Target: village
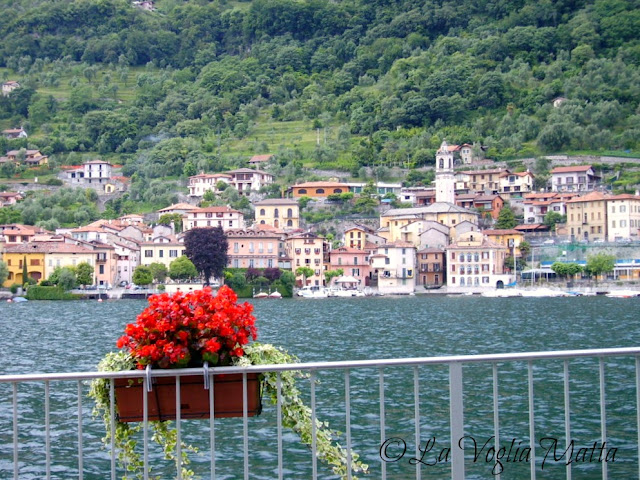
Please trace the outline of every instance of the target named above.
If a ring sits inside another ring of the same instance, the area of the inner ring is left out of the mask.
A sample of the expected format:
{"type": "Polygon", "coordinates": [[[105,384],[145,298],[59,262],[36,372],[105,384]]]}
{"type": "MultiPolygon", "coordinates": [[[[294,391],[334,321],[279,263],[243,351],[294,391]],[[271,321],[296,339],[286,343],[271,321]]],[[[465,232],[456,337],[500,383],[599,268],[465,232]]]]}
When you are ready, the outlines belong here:
{"type": "MultiPolygon", "coordinates": [[[[34,226],[15,224],[1,225],[2,259],[9,269],[5,287],[25,284],[24,264],[29,278],[38,282],[49,278],[56,268],[73,267],[84,262],[94,267],[94,288],[132,285],[135,268],[160,263],[169,269],[173,262],[184,255],[184,233],[194,228],[221,227],[228,241],[228,269],[278,269],[296,274],[296,286],[328,287],[335,277],[347,277],[352,288],[380,295],[424,293],[446,287],[448,292],[502,288],[517,282],[513,258],[520,264],[534,249],[572,244],[634,245],[640,228],[640,195],[613,195],[600,188],[599,177],[590,165],[554,167],[548,192],[534,192],[534,175],[529,171],[515,173],[506,168],[460,169],[471,162],[472,145],[449,145],[444,140],[436,156],[435,187],[404,187],[400,184],[378,182],[375,186],[380,199],[391,192],[401,201],[402,208],[394,208],[382,201],[376,227],[369,222],[340,221],[340,237],[328,239],[302,220],[300,202],[303,198],[323,208],[332,208],[331,198],[347,193],[359,196],[367,184],[332,181],[304,182],[287,187],[284,198],[256,198],[255,192],[274,182],[274,176],[261,169],[272,159],[272,155],[255,155],[246,167],[223,173],[202,173],[189,177],[187,201],[169,206],[150,215],[129,214],[114,220],[100,220],[75,228],[59,228],[54,233],[34,226]],[[228,206],[198,207],[203,197],[229,187],[252,199],[255,220],[247,221],[243,213],[228,206]],[[505,206],[522,213],[525,222],[507,229],[495,226],[505,206]],[[543,221],[550,211],[567,219],[552,231],[543,221]]],[[[78,167],[67,167],[60,175],[68,185],[93,189],[106,196],[126,189],[126,179],[116,175],[109,161],[91,160],[78,167]]],[[[0,162],[46,163],[48,159],[37,150],[24,152],[9,151],[0,162]]],[[[625,257],[612,274],[621,279],[640,279],[640,264],[625,257]]],[[[539,268],[519,273],[534,279],[554,277],[554,272],[538,260],[539,268]]],[[[4,205],[12,205],[23,198],[18,192],[1,192],[0,199],[4,205]]]]}

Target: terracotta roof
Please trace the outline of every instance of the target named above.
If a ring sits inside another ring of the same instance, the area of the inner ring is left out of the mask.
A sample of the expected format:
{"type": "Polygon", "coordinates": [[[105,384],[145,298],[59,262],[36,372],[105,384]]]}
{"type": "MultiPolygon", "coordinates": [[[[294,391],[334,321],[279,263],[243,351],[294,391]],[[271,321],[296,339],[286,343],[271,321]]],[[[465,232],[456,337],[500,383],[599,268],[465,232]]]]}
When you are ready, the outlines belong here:
{"type": "Polygon", "coordinates": [[[270,160],[273,156],[272,154],[266,154],[262,155],[256,155],[250,158],[249,162],[265,162],[270,160]]]}
{"type": "Polygon", "coordinates": [[[85,162],[83,163],[85,164],[106,164],[111,165],[110,162],[98,159],[94,159],[96,160],[92,160],[85,162]]]}
{"type": "Polygon", "coordinates": [[[237,169],[233,170],[227,172],[231,174],[244,173],[256,173],[264,175],[272,175],[268,173],[263,171],[253,169],[245,168],[239,168],[241,169],[237,169]]]}
{"type": "Polygon", "coordinates": [[[193,210],[198,208],[198,207],[185,203],[179,203],[168,206],[162,209],[158,210],[158,212],[166,212],[174,210],[193,210]]]}
{"type": "Polygon", "coordinates": [[[193,209],[190,213],[242,213],[237,210],[235,210],[227,206],[211,206],[213,207],[199,208],[193,209]]]}
{"type": "Polygon", "coordinates": [[[524,225],[519,225],[513,228],[516,230],[521,231],[530,231],[541,230],[548,231],[549,227],[543,224],[522,224],[524,225]]]}
{"type": "Polygon", "coordinates": [[[583,166],[569,166],[557,167],[551,170],[551,174],[557,173],[580,172],[585,172],[591,169],[591,165],[587,165],[583,166]]]}
{"type": "Polygon", "coordinates": [[[580,203],[594,201],[602,200],[606,200],[610,198],[610,196],[606,195],[601,192],[594,191],[588,193],[585,195],[568,200],[566,203],[580,203]]]}
{"type": "Polygon", "coordinates": [[[482,233],[486,235],[507,235],[515,234],[519,234],[523,233],[519,231],[514,229],[491,229],[487,230],[483,230],[482,233]]]}
{"type": "Polygon", "coordinates": [[[443,249],[436,248],[432,247],[428,247],[417,251],[417,254],[430,253],[445,253],[445,250],[443,249]]]}
{"type": "Polygon", "coordinates": [[[470,171],[466,171],[458,172],[468,175],[489,174],[499,174],[507,172],[507,173],[511,172],[507,169],[503,169],[499,168],[498,169],[478,170],[470,171]]]}
{"type": "Polygon", "coordinates": [[[7,246],[5,249],[7,253],[91,253],[94,251],[82,246],[61,242],[32,242],[28,243],[25,243],[13,246],[7,246]]]}
{"type": "Polygon", "coordinates": [[[298,205],[298,203],[295,199],[285,198],[273,198],[269,199],[265,199],[255,203],[254,205],[258,206],[259,205],[298,205]]]}
{"type": "Polygon", "coordinates": [[[293,188],[312,187],[322,187],[320,186],[329,187],[343,187],[348,188],[348,185],[343,183],[338,182],[326,181],[314,181],[312,182],[306,182],[299,184],[293,185],[292,189],[293,188]]]}
{"type": "Polygon", "coordinates": [[[608,200],[633,200],[640,201],[640,196],[638,196],[630,194],[618,194],[620,195],[615,195],[608,198],[608,200]]]}

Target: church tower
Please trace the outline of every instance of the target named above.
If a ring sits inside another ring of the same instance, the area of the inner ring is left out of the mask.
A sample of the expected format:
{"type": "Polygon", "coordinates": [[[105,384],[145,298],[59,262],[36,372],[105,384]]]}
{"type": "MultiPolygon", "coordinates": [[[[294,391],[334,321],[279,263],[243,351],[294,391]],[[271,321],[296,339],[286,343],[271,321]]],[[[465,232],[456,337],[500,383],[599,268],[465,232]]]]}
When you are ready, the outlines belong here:
{"type": "Polygon", "coordinates": [[[436,175],[435,179],[436,187],[436,202],[441,202],[455,204],[455,180],[453,166],[454,161],[452,152],[450,152],[446,140],[444,140],[436,154],[436,175]]]}

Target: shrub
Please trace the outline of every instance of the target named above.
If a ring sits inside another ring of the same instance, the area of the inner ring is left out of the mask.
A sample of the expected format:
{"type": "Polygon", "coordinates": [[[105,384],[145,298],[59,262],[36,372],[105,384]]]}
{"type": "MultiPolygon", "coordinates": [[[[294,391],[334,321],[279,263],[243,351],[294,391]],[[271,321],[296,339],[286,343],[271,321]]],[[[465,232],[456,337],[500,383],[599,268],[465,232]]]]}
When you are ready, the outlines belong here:
{"type": "Polygon", "coordinates": [[[26,298],[30,300],[73,300],[80,299],[82,296],[66,292],[62,287],[56,286],[31,286],[27,293],[26,298]]]}

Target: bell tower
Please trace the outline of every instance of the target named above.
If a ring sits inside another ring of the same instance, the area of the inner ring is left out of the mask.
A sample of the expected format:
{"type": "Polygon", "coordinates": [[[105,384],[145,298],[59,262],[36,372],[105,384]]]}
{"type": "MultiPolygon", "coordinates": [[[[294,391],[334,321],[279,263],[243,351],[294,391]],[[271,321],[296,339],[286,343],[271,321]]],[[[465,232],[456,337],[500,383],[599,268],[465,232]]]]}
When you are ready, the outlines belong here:
{"type": "Polygon", "coordinates": [[[435,180],[436,184],[436,202],[455,204],[455,180],[453,166],[453,153],[449,151],[449,147],[445,139],[442,143],[436,154],[436,176],[435,180]]]}

